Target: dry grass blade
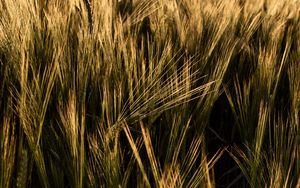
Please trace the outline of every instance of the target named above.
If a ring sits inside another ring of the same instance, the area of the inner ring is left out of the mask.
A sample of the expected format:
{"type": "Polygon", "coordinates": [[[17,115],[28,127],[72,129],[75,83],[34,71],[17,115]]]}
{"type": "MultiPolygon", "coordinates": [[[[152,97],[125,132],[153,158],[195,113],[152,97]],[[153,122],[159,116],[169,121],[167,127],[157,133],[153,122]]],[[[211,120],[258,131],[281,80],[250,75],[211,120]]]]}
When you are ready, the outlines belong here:
{"type": "Polygon", "coordinates": [[[160,187],[161,171],[160,165],[159,164],[157,160],[156,161],[156,156],[154,152],[153,146],[151,142],[151,137],[148,129],[144,127],[144,126],[141,120],[140,122],[143,139],[145,144],[147,155],[149,159],[152,171],[155,181],[156,187],[160,187]]]}
{"type": "Polygon", "coordinates": [[[145,184],[147,187],[151,187],[150,183],[148,179],[146,171],[141,158],[139,154],[138,148],[133,138],[129,129],[128,124],[127,126],[126,122],[123,128],[124,131],[126,135],[128,141],[130,145],[136,159],[139,167],[142,173],[143,179],[145,182],[145,184]]]}
{"type": "MultiPolygon", "coordinates": [[[[15,161],[14,157],[16,156],[17,151],[17,143],[16,128],[14,119],[12,119],[10,110],[6,110],[6,112],[4,115],[3,123],[1,128],[0,129],[1,134],[0,135],[0,154],[0,185],[1,187],[6,188],[11,187],[13,183],[12,181],[13,173],[16,161],[15,161]]],[[[9,101],[12,102],[10,97],[9,101]]],[[[25,171],[28,168],[24,168],[25,171]]],[[[25,181],[27,180],[26,178],[25,181]]]]}

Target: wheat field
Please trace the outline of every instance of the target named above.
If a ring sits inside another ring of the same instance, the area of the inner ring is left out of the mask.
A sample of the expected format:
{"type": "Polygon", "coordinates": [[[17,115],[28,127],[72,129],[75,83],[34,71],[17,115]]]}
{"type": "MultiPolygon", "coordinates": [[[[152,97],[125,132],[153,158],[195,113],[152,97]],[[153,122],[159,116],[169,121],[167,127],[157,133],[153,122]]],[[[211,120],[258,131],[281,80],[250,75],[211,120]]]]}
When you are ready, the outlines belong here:
{"type": "Polygon", "coordinates": [[[0,188],[18,187],[72,188],[93,187],[157,187],[161,188],[194,187],[239,187],[300,188],[300,180],[300,1],[295,0],[102,0],[2,0],[0,4],[0,188]]]}

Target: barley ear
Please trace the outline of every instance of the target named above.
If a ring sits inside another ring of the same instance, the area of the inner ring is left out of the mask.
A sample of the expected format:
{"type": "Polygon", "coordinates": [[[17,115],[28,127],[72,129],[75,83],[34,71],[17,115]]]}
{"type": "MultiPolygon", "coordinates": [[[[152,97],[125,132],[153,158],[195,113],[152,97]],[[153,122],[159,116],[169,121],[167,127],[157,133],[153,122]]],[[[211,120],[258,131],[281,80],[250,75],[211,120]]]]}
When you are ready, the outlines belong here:
{"type": "Polygon", "coordinates": [[[88,15],[88,19],[90,32],[92,32],[93,28],[93,15],[92,8],[90,0],[84,0],[85,5],[87,9],[88,15]]]}

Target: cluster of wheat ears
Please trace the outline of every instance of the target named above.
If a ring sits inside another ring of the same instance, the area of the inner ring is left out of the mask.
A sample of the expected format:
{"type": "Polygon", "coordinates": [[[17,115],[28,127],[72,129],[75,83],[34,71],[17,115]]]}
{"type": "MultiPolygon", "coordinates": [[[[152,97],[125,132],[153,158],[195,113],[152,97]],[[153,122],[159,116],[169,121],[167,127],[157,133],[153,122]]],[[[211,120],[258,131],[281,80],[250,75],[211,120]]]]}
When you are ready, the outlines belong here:
{"type": "Polygon", "coordinates": [[[82,188],[87,187],[226,187],[300,187],[300,2],[295,0],[92,0],[1,0],[0,5],[0,187],[58,187],[82,188]]]}

